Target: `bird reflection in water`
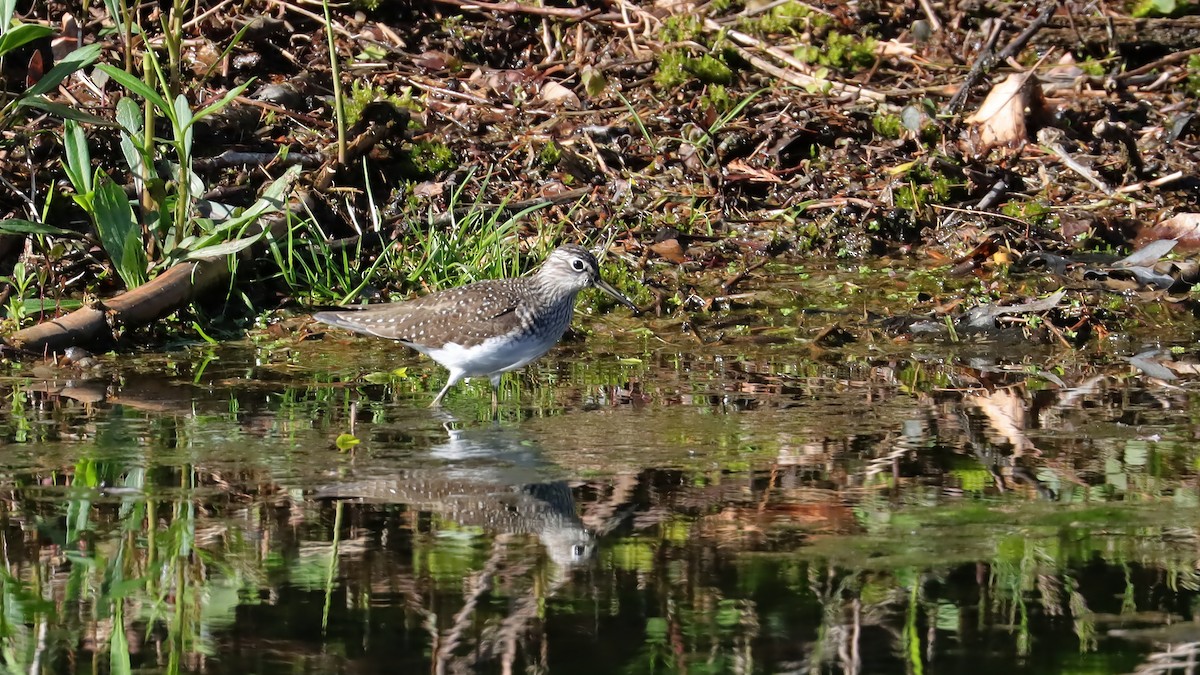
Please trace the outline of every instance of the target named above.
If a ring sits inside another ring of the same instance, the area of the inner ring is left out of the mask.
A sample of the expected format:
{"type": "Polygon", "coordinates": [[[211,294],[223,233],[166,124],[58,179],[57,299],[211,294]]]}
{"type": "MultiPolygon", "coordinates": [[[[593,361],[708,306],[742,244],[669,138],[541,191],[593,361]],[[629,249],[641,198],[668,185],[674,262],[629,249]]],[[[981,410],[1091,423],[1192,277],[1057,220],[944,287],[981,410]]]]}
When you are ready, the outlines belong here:
{"type": "Polygon", "coordinates": [[[479,527],[492,536],[535,535],[560,573],[584,565],[595,553],[595,536],[580,519],[571,489],[565,480],[547,480],[554,475],[554,467],[545,461],[535,444],[511,430],[492,427],[481,429],[448,429],[448,441],[432,448],[428,455],[439,464],[396,470],[387,477],[349,480],[319,488],[314,496],[319,498],[354,499],[369,503],[406,505],[412,511],[433,513],[466,527],[479,527]]]}

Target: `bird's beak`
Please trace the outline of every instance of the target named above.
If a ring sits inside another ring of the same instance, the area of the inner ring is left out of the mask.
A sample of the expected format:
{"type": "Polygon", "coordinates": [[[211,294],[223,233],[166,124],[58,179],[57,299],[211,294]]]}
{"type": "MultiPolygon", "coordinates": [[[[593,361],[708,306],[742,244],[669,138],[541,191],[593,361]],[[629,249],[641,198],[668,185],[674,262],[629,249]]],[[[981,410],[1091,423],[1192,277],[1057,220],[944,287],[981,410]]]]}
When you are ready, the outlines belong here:
{"type": "Polygon", "coordinates": [[[630,309],[636,311],[638,309],[634,303],[602,279],[598,279],[593,283],[596,287],[630,309]]]}

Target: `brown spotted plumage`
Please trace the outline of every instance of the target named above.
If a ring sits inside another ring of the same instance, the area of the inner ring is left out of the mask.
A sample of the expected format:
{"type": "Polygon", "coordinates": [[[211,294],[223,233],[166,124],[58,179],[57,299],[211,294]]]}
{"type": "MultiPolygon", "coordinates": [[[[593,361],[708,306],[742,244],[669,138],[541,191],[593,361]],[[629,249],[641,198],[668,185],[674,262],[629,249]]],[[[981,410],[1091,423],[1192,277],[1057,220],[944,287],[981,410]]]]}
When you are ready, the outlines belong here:
{"type": "Polygon", "coordinates": [[[597,261],[591,253],[578,245],[564,245],[553,251],[535,274],[517,278],[484,281],[435,293],[405,302],[378,305],[359,310],[319,312],[312,316],[318,321],[360,333],[396,340],[429,356],[449,370],[449,380],[431,404],[438,407],[449,388],[466,377],[487,376],[493,386],[493,408],[501,374],[519,368],[545,354],[559,339],[570,323],[577,292],[592,285],[634,310],[634,304],[600,278],[597,261]]]}

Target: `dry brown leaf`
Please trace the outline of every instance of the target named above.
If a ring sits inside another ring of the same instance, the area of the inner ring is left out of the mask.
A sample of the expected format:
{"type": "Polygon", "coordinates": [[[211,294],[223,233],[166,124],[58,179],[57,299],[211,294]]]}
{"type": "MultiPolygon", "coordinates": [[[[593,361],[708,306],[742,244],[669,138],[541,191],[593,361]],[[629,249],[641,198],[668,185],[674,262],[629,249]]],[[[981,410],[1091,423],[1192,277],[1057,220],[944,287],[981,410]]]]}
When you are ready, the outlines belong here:
{"type": "Polygon", "coordinates": [[[1200,375],[1200,364],[1183,362],[1171,362],[1164,365],[1179,375],[1186,375],[1193,376],[1200,375]]]}
{"type": "Polygon", "coordinates": [[[878,56],[885,57],[902,57],[907,58],[915,56],[916,53],[912,43],[905,43],[894,40],[876,42],[875,51],[878,56]]]}
{"type": "Polygon", "coordinates": [[[1136,242],[1150,241],[1166,239],[1175,240],[1179,242],[1178,250],[1194,250],[1200,247],[1200,213],[1181,213],[1144,228],[1138,232],[1135,238],[1136,242]]]}
{"type": "Polygon", "coordinates": [[[673,238],[650,244],[649,249],[667,261],[677,264],[681,264],[686,261],[686,257],[678,239],[673,238]]]}
{"type": "Polygon", "coordinates": [[[751,166],[743,161],[735,159],[726,166],[726,180],[732,182],[740,181],[774,183],[780,183],[783,181],[777,175],[769,171],[751,166]]]}
{"type": "Polygon", "coordinates": [[[579,97],[569,88],[553,80],[547,80],[543,85],[539,94],[541,99],[547,103],[561,105],[568,108],[577,109],[581,107],[581,103],[579,97]]]}
{"type": "Polygon", "coordinates": [[[445,182],[424,181],[416,185],[413,189],[414,196],[422,198],[431,198],[440,197],[444,192],[445,182]]]}
{"type": "Polygon", "coordinates": [[[1027,118],[1033,106],[1039,104],[1041,99],[1040,83],[1032,73],[1019,74],[1015,73],[993,88],[977,111],[963,120],[975,126],[972,132],[979,152],[983,152],[991,148],[1003,145],[1012,145],[1028,139],[1027,118]]]}

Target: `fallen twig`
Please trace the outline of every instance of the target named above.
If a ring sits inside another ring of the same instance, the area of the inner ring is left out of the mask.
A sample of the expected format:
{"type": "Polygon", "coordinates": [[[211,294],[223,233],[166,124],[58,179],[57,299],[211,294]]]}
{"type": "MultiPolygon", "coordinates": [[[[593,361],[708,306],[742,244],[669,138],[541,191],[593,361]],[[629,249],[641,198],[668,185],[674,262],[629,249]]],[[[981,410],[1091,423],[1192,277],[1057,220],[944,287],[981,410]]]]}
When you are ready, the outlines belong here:
{"type": "Polygon", "coordinates": [[[1185,61],[1189,58],[1194,55],[1200,54],[1200,47],[1196,48],[1174,52],[1166,56],[1134,69],[1120,74],[1116,76],[1117,81],[1125,82],[1131,79],[1151,72],[1158,68],[1180,62],[1185,61]]]}
{"type": "Polygon", "coordinates": [[[965,102],[970,90],[982,79],[993,63],[1004,62],[1017,55],[1039,30],[1049,22],[1057,8],[1057,2],[1048,2],[1039,15],[1015,38],[992,58],[990,46],[981,51],[958,92],[947,103],[942,112],[948,114],[957,114],[965,102]]]}
{"type": "Polygon", "coordinates": [[[1065,136],[1061,130],[1049,127],[1038,131],[1038,141],[1053,154],[1068,168],[1109,196],[1114,195],[1114,190],[1097,176],[1091,169],[1072,157],[1062,144],[1061,141],[1065,136]]]}
{"type": "Polygon", "coordinates": [[[580,21],[591,18],[600,14],[602,10],[583,7],[573,8],[546,7],[524,4],[517,2],[483,2],[467,0],[436,0],[440,3],[451,5],[470,11],[492,11],[511,14],[527,14],[537,16],[553,17],[580,21]]]}

